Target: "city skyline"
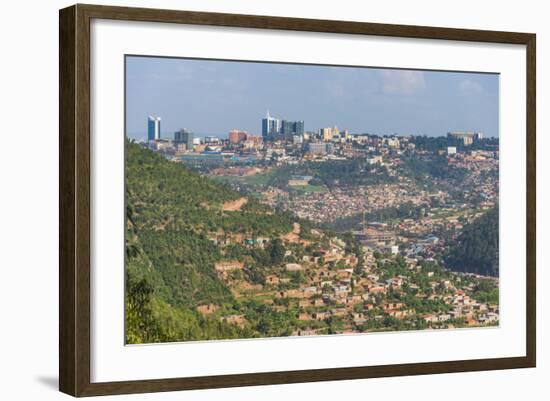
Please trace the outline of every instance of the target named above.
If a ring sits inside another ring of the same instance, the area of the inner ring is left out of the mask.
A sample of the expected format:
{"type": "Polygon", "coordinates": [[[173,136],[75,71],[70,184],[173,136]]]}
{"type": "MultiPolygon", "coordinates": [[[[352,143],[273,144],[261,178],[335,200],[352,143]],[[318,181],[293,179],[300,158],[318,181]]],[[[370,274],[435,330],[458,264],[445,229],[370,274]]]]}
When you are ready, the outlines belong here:
{"type": "Polygon", "coordinates": [[[498,75],[491,74],[401,70],[359,67],[339,67],[308,65],[143,57],[127,57],[126,121],[128,137],[144,140],[147,136],[145,121],[149,115],[162,117],[162,138],[172,139],[175,131],[185,127],[194,132],[196,136],[215,135],[225,138],[231,129],[245,130],[254,135],[262,135],[261,121],[268,109],[272,116],[285,120],[305,121],[305,131],[316,131],[321,128],[335,126],[356,133],[443,136],[450,131],[480,131],[490,137],[498,136],[498,75]]]}
{"type": "Polygon", "coordinates": [[[365,333],[498,327],[500,323],[500,263],[499,255],[500,147],[498,135],[498,76],[477,74],[151,58],[129,61],[127,88],[128,128],[136,127],[137,141],[125,140],[126,242],[125,275],[126,344],[136,344],[365,333]],[[142,141],[138,130],[147,128],[149,141],[142,141]]]}

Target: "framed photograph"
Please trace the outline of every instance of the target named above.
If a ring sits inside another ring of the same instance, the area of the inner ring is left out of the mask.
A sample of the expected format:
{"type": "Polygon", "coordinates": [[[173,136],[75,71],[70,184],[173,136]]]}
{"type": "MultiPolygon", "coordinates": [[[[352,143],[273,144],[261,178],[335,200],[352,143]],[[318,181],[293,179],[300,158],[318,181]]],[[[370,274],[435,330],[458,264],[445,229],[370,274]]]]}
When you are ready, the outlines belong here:
{"type": "Polygon", "coordinates": [[[150,392],[534,367],[536,359],[535,270],[535,34],[86,5],[75,5],[60,11],[60,391],[76,396],[150,392]]]}

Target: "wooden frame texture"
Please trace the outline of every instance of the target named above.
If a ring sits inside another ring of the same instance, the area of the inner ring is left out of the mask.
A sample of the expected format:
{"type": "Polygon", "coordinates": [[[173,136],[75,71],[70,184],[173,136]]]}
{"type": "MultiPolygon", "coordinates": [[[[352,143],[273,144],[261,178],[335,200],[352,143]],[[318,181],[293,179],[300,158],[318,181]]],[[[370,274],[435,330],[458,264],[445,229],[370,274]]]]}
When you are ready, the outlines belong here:
{"type": "Polygon", "coordinates": [[[535,262],[536,240],[536,91],[536,34],[412,26],[230,14],[86,5],[79,4],[60,10],[59,18],[60,69],[59,74],[60,101],[59,106],[60,141],[59,190],[59,255],[60,259],[59,314],[59,391],[75,396],[86,396],[275,384],[458,372],[532,367],[536,366],[536,271],[535,262]],[[244,374],[114,382],[90,383],[90,109],[90,23],[93,18],[103,19],[253,28],[433,39],[517,44],[526,46],[527,87],[527,175],[526,280],[527,290],[526,317],[526,356],[520,357],[437,362],[244,374]]]}

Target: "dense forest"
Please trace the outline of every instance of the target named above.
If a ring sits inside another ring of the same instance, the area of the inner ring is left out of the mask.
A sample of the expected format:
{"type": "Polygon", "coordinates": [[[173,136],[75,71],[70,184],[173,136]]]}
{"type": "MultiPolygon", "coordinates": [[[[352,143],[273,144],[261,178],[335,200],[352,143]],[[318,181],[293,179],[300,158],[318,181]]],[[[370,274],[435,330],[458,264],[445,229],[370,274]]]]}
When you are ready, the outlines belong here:
{"type": "Polygon", "coordinates": [[[445,259],[447,266],[456,271],[470,273],[499,277],[499,210],[497,206],[487,212],[473,222],[466,225],[463,230],[454,243],[450,243],[450,248],[448,254],[445,259]]]}

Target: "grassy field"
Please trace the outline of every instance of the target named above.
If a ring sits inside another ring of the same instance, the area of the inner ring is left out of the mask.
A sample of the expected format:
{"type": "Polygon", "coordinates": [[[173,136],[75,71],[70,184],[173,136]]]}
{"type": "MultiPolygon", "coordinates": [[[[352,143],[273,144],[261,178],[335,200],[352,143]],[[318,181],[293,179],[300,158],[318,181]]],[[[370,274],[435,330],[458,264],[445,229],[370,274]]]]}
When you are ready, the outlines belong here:
{"type": "Polygon", "coordinates": [[[290,172],[276,167],[268,171],[250,176],[242,177],[234,177],[230,176],[220,177],[213,177],[215,180],[236,183],[240,183],[251,187],[271,185],[279,187],[298,194],[311,193],[323,193],[328,190],[325,186],[319,185],[290,186],[286,185],[291,176],[290,172]]]}
{"type": "Polygon", "coordinates": [[[246,184],[253,185],[266,185],[275,175],[275,169],[264,173],[262,173],[251,176],[244,177],[243,180],[246,184]]]}

